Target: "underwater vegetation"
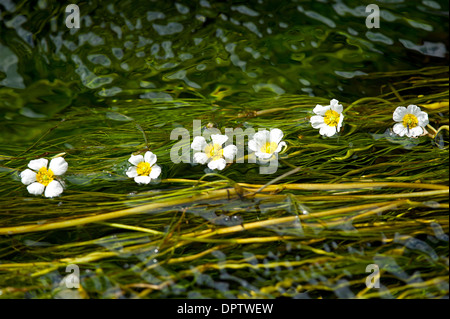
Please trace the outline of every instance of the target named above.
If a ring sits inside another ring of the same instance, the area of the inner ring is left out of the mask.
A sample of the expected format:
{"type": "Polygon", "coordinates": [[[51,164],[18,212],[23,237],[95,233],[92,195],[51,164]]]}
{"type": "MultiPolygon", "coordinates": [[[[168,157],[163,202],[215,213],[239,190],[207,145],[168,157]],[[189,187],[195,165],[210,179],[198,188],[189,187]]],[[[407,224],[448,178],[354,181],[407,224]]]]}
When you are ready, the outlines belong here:
{"type": "Polygon", "coordinates": [[[367,2],[339,1],[331,3],[286,1],[249,3],[201,1],[185,2],[108,2],[80,2],[81,28],[67,29],[65,5],[47,0],[34,3],[5,1],[0,4],[0,298],[83,298],[104,299],[127,298],[361,298],[431,299],[448,297],[449,190],[448,115],[448,3],[436,1],[381,3],[381,28],[369,30],[365,24],[367,2]],[[378,273],[378,282],[372,281],[374,268],[378,273]]]}

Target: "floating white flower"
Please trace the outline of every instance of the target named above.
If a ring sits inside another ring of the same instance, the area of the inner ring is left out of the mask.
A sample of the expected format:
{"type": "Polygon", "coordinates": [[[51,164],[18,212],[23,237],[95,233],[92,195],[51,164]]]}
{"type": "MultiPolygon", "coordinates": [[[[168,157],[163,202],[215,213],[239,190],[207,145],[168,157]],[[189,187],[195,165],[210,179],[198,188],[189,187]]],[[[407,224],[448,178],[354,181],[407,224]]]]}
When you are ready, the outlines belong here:
{"type": "Polygon", "coordinates": [[[393,131],[401,137],[405,135],[408,137],[417,137],[421,135],[425,132],[424,128],[429,122],[427,113],[421,110],[418,106],[414,105],[410,105],[406,108],[402,106],[397,107],[393,114],[393,120],[397,122],[393,127],[393,131]]]}
{"type": "Polygon", "coordinates": [[[324,106],[317,104],[313,111],[316,115],[311,117],[310,121],[313,128],[320,129],[319,132],[321,135],[330,137],[334,135],[340,131],[343,121],[344,115],[342,114],[343,106],[335,99],[330,100],[330,105],[324,106]]]}
{"type": "Polygon", "coordinates": [[[68,164],[63,157],[58,157],[51,160],[47,169],[48,160],[44,158],[29,161],[28,167],[30,168],[20,173],[21,180],[23,184],[28,185],[27,189],[30,194],[37,195],[44,193],[44,196],[49,198],[59,196],[63,191],[63,187],[61,183],[55,179],[55,177],[64,174],[68,168],[68,164]]]}
{"type": "Polygon", "coordinates": [[[200,136],[196,136],[191,144],[191,148],[196,151],[193,156],[194,162],[202,164],[208,163],[208,167],[212,170],[216,169],[220,170],[224,169],[226,165],[226,160],[224,159],[232,160],[237,152],[237,147],[234,145],[229,145],[223,148],[222,145],[228,140],[228,136],[224,135],[216,134],[211,134],[211,143],[207,143],[204,137],[200,136]]]}
{"type": "Polygon", "coordinates": [[[148,184],[153,179],[157,179],[161,173],[161,167],[155,164],[157,160],[157,156],[150,151],[148,151],[143,155],[131,155],[128,161],[134,165],[129,168],[126,173],[129,178],[134,178],[135,182],[139,184],[148,184]]]}
{"type": "Polygon", "coordinates": [[[284,134],[280,129],[275,128],[270,130],[270,132],[267,130],[260,131],[254,134],[253,138],[249,141],[248,146],[250,150],[255,152],[255,156],[262,160],[267,160],[271,158],[275,153],[279,153],[283,146],[287,146],[285,142],[281,140],[284,134]]]}

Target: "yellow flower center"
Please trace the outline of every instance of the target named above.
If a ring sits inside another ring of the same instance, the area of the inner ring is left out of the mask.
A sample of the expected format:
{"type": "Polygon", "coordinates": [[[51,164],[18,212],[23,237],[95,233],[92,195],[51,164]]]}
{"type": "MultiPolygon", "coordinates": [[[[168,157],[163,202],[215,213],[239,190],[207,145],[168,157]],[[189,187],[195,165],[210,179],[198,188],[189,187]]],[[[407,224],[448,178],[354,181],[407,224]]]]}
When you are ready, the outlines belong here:
{"type": "Polygon", "coordinates": [[[403,126],[408,128],[410,129],[415,127],[418,126],[418,120],[416,116],[412,114],[406,114],[403,118],[402,123],[403,121],[403,126]]]}
{"type": "Polygon", "coordinates": [[[213,161],[219,159],[223,156],[223,151],[222,146],[216,143],[212,145],[210,144],[208,144],[205,148],[205,153],[207,154],[208,158],[212,158],[213,161]]]}
{"type": "Polygon", "coordinates": [[[262,146],[260,150],[261,152],[270,154],[274,152],[277,149],[278,145],[276,142],[266,142],[264,146],[262,146]]]}
{"type": "Polygon", "coordinates": [[[335,111],[330,109],[331,110],[326,111],[324,119],[325,124],[329,125],[327,126],[332,126],[334,127],[338,125],[339,120],[340,116],[338,112],[335,111]]]}
{"type": "Polygon", "coordinates": [[[149,176],[150,172],[152,171],[151,165],[149,163],[145,162],[140,162],[137,166],[137,174],[140,176],[149,176]]]}
{"type": "Polygon", "coordinates": [[[54,175],[51,169],[46,170],[48,169],[46,167],[42,167],[38,172],[36,176],[36,181],[45,186],[46,186],[51,182],[53,181],[53,177],[54,175]]]}

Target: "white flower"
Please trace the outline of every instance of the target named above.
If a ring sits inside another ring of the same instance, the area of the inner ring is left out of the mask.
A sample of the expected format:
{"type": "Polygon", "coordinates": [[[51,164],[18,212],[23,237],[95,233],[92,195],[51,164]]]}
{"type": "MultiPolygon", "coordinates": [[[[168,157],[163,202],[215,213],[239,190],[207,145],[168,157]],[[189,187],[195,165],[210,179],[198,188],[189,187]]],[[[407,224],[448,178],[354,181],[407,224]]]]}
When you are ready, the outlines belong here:
{"type": "Polygon", "coordinates": [[[310,121],[313,128],[320,129],[319,132],[321,135],[330,137],[334,135],[340,131],[343,121],[344,115],[342,114],[343,106],[335,99],[330,100],[330,105],[324,106],[317,104],[313,111],[316,115],[311,117],[310,121]]]}
{"type": "Polygon", "coordinates": [[[234,145],[229,145],[224,148],[221,146],[228,140],[228,136],[224,135],[216,134],[211,134],[211,143],[207,143],[204,137],[200,136],[196,136],[191,144],[191,148],[198,152],[194,153],[193,158],[195,162],[202,164],[208,163],[208,167],[212,170],[216,169],[220,170],[224,169],[226,165],[226,160],[224,159],[232,160],[234,156],[237,152],[237,147],[234,145]]]}
{"type": "Polygon", "coordinates": [[[58,157],[51,160],[48,169],[47,168],[48,160],[44,158],[29,161],[28,167],[30,168],[20,173],[21,180],[23,184],[28,185],[27,189],[30,194],[37,195],[44,193],[44,196],[49,198],[59,196],[63,191],[63,187],[60,182],[54,179],[54,177],[64,174],[68,168],[68,164],[62,157],[58,157]]]}
{"type": "Polygon", "coordinates": [[[158,178],[161,173],[161,167],[155,164],[157,160],[157,156],[150,151],[148,151],[143,155],[131,155],[128,161],[134,165],[129,168],[126,173],[128,177],[133,178],[136,183],[141,184],[148,184],[153,179],[158,178]]]}
{"type": "Polygon", "coordinates": [[[255,152],[255,156],[262,160],[267,160],[271,158],[275,153],[279,153],[283,146],[287,146],[285,142],[281,140],[284,134],[280,129],[270,129],[270,132],[267,130],[260,131],[254,134],[253,138],[249,141],[248,146],[250,150],[255,152]]]}
{"type": "Polygon", "coordinates": [[[405,135],[408,137],[418,137],[424,133],[424,127],[429,123],[428,118],[428,114],[415,105],[410,105],[406,108],[402,106],[397,107],[393,114],[393,120],[397,122],[393,127],[393,131],[397,134],[402,137],[405,135]]]}

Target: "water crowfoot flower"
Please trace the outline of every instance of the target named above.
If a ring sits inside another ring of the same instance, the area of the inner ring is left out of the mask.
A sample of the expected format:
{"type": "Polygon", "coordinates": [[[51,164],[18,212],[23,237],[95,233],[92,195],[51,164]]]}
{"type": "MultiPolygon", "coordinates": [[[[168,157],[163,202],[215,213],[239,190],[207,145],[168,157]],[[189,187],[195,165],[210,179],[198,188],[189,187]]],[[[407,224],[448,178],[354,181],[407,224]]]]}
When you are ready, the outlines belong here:
{"type": "Polygon", "coordinates": [[[284,134],[280,129],[273,129],[269,131],[267,130],[260,131],[254,134],[253,138],[249,141],[248,146],[250,150],[255,152],[255,156],[261,160],[268,160],[275,154],[280,152],[283,146],[287,146],[285,142],[281,140],[284,134]]]}
{"type": "Polygon", "coordinates": [[[426,132],[424,128],[429,122],[428,119],[428,114],[415,105],[410,105],[406,108],[402,106],[397,107],[393,114],[393,120],[397,122],[393,127],[393,131],[397,134],[402,137],[405,135],[408,137],[417,137],[421,135],[426,132]]]}
{"type": "Polygon", "coordinates": [[[128,177],[133,178],[136,183],[141,184],[148,184],[152,180],[158,178],[161,173],[161,167],[155,164],[157,160],[157,156],[150,151],[148,151],[143,155],[131,155],[128,161],[134,165],[129,168],[126,173],[128,177]]]}
{"type": "Polygon", "coordinates": [[[51,160],[47,169],[48,160],[44,158],[33,160],[30,161],[28,165],[29,168],[20,173],[21,180],[23,184],[28,185],[27,189],[30,194],[37,195],[44,193],[44,196],[50,198],[58,196],[63,192],[63,186],[59,181],[55,180],[55,176],[59,176],[65,173],[68,168],[68,164],[63,157],[58,157],[51,160]]]}
{"type": "Polygon", "coordinates": [[[228,136],[224,135],[216,134],[212,134],[211,139],[212,143],[207,143],[204,137],[200,136],[196,136],[191,144],[191,148],[196,151],[193,158],[196,163],[204,164],[208,163],[208,167],[212,170],[216,169],[221,170],[225,169],[226,163],[225,159],[232,160],[237,152],[237,147],[234,145],[229,145],[223,148],[222,145],[228,140],[228,136]]]}
{"type": "Polygon", "coordinates": [[[343,106],[335,99],[330,100],[330,105],[324,106],[317,104],[313,111],[316,115],[311,117],[310,121],[313,128],[320,129],[319,132],[321,135],[330,137],[334,135],[340,131],[343,121],[344,115],[342,114],[343,106]]]}

